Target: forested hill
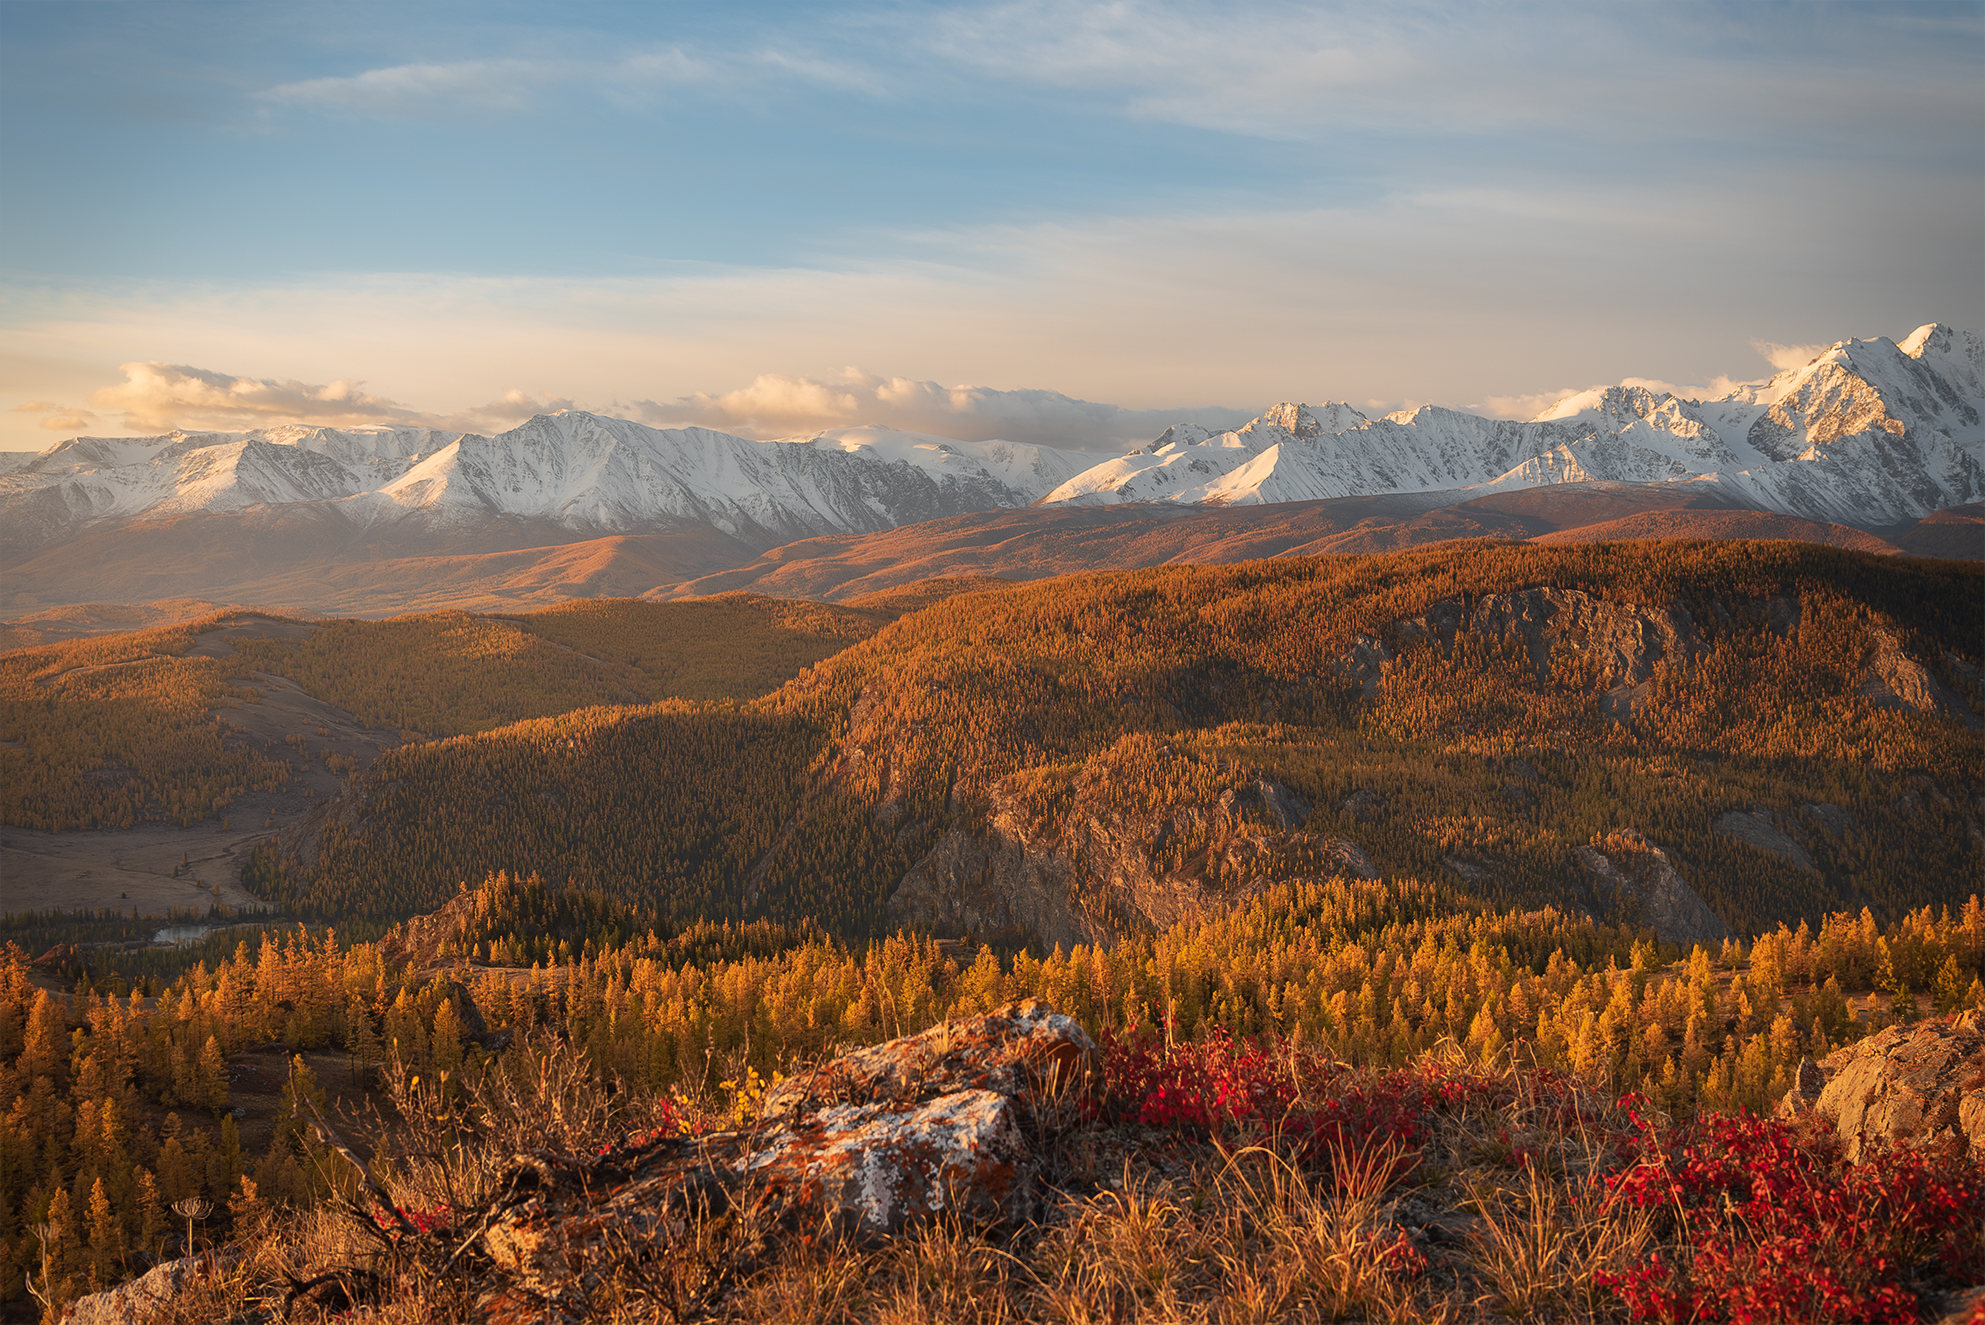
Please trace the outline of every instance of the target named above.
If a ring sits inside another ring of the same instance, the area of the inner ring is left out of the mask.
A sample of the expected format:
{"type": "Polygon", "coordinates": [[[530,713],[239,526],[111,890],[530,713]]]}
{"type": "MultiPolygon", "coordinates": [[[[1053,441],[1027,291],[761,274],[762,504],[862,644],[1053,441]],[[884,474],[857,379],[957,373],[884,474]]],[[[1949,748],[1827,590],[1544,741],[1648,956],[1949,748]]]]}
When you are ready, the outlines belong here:
{"type": "Polygon", "coordinates": [[[834,606],[741,593],[670,603],[625,599],[581,601],[516,616],[437,612],[382,620],[298,621],[235,609],[140,632],[56,642],[0,655],[0,824],[43,830],[122,828],[157,820],[183,827],[225,815],[249,797],[290,793],[319,761],[341,774],[369,761],[379,745],[471,733],[593,706],[623,706],[674,698],[702,701],[755,699],[912,609],[974,582],[950,582],[834,606]]]}
{"type": "Polygon", "coordinates": [[[1021,943],[1153,932],[1200,905],[1282,881],[1355,873],[1441,881],[1496,905],[1558,903],[1678,936],[1750,931],[1863,904],[1888,919],[1985,875],[1985,695],[1979,684],[1985,569],[1784,543],[1671,543],[1553,547],[1482,543],[1389,555],[1145,569],[956,594],[912,613],[757,700],[598,707],[386,752],[317,829],[261,852],[250,883],[270,899],[327,914],[401,915],[434,908],[466,881],[504,868],[596,890],[674,918],[811,918],[849,937],[909,926],[1021,943]]]}

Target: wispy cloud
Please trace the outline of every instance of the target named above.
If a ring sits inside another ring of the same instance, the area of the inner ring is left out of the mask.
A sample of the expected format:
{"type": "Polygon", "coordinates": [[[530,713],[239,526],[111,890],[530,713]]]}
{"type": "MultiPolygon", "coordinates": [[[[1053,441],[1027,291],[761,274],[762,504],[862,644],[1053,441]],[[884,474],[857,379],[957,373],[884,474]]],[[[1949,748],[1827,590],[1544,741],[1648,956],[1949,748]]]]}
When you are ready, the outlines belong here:
{"type": "Polygon", "coordinates": [[[569,73],[569,68],[529,60],[505,59],[444,64],[438,63],[407,64],[370,70],[349,76],[316,78],[279,85],[261,93],[259,98],[270,105],[314,106],[385,118],[424,115],[443,108],[511,112],[531,105],[542,87],[569,73]]]}
{"type": "Polygon", "coordinates": [[[1765,340],[1753,340],[1751,344],[1774,368],[1781,372],[1794,370],[1806,366],[1831,347],[1829,343],[1818,343],[1803,345],[1785,345],[1765,340]]]}
{"type": "Polygon", "coordinates": [[[98,415],[86,410],[69,409],[50,414],[38,421],[38,428],[56,431],[75,432],[88,428],[97,421],[98,415]]]}
{"type": "Polygon", "coordinates": [[[1805,13],[1774,8],[1535,4],[1479,8],[1405,3],[1382,6],[1256,1],[1210,6],[1190,0],[1016,0],[1012,3],[957,8],[905,25],[905,38],[951,63],[1017,82],[1077,89],[1114,100],[1127,115],[1272,138],[1318,139],[1352,126],[1429,130],[1468,141],[1544,127],[1623,142],[1698,133],[1713,143],[1738,121],[1748,133],[1788,131],[1807,134],[1822,120],[1837,130],[1829,141],[1873,143],[1888,129],[1911,123],[1931,139],[1958,131],[1951,119],[1975,103],[1975,59],[1981,24],[1974,8],[1910,9],[1909,21],[1813,22],[1805,13]],[[1885,59],[1908,63],[1918,75],[1909,79],[1869,79],[1885,59]],[[1855,85],[1853,117],[1830,114],[1849,84],[1855,85]],[[1770,46],[1779,58],[1757,59],[1759,46],[1770,46]]]}
{"type": "Polygon", "coordinates": [[[420,119],[480,113],[514,113],[538,110],[551,99],[581,93],[599,96],[626,110],[645,105],[689,87],[704,96],[720,91],[732,96],[770,82],[798,82],[846,91],[875,93],[883,86],[874,71],[862,65],[805,51],[774,48],[705,52],[678,46],[591,57],[563,55],[406,64],[279,84],[254,95],[265,108],[321,109],[381,119],[420,119]]]}
{"type": "Polygon", "coordinates": [[[75,431],[88,427],[97,421],[98,416],[91,411],[64,406],[58,402],[46,400],[31,400],[10,408],[10,413],[41,414],[36,426],[48,430],[75,431]]]}

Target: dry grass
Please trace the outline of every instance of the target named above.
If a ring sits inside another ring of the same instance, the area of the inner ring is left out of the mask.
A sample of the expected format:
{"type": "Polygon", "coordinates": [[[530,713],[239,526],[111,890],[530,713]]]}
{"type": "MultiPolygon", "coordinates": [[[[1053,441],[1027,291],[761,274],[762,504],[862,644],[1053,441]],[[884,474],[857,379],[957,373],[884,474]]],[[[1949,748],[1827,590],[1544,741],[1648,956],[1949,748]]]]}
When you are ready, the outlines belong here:
{"type": "MultiPolygon", "coordinates": [[[[1594,1275],[1632,1264],[1653,1246],[1647,1215],[1618,1208],[1606,1198],[1610,1096],[1561,1084],[1541,1093],[1512,1068],[1505,1093],[1450,1109],[1418,1149],[1375,1141],[1306,1165],[1273,1134],[1231,1147],[1169,1145],[1138,1129],[1067,1128],[1042,1149],[1048,1197],[1024,1227],[983,1228],[941,1218],[889,1239],[854,1240],[828,1229],[756,1224],[746,1212],[690,1214],[657,1239],[590,1252],[588,1296],[566,1318],[615,1322],[777,1322],[781,1325],[1046,1325],[1306,1325],[1350,1321],[1451,1325],[1509,1319],[1589,1324],[1625,1318],[1594,1275]]],[[[471,1236],[385,1237],[357,1202],[279,1217],[244,1262],[178,1303],[167,1325],[200,1320],[435,1322],[478,1319],[477,1297],[505,1283],[471,1236]]],[[[583,1156],[635,1124],[563,1057],[536,1045],[511,1075],[451,1101],[440,1083],[387,1082],[403,1121],[375,1140],[372,1172],[395,1203],[414,1210],[445,1201],[471,1212],[495,1190],[510,1155],[527,1148],[583,1156]],[[465,1102],[485,1121],[468,1126],[465,1102]]]]}
{"type": "Polygon", "coordinates": [[[1539,1163],[1526,1166],[1523,1185],[1515,1191],[1470,1186],[1470,1198],[1484,1219],[1474,1237],[1473,1259],[1482,1280],[1494,1291],[1493,1306],[1501,1315],[1524,1320],[1556,1317],[1573,1320],[1598,1320],[1609,1314],[1612,1298],[1597,1285],[1598,1271],[1623,1272],[1634,1265],[1651,1240],[1651,1214],[1616,1203],[1603,1181],[1591,1174],[1575,1179],[1553,1178],[1539,1163]]]}

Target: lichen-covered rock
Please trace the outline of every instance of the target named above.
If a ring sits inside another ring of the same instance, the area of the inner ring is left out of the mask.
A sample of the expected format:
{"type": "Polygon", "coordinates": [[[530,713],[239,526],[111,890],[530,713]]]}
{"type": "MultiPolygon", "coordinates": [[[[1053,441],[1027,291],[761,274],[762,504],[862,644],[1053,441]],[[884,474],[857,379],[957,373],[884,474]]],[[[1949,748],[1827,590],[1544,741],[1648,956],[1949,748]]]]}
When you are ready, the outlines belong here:
{"type": "MultiPolygon", "coordinates": [[[[1958,1016],[1892,1027],[1830,1055],[1818,1066],[1826,1081],[1812,1105],[1812,1112],[1834,1126],[1850,1159],[1857,1159],[1872,1144],[1921,1144],[1961,1137],[1976,1153],[1985,1154],[1985,1030],[1979,1011],[1958,1016]]],[[[1791,1099],[1796,1090],[1780,1103],[1781,1111],[1799,1111],[1791,1099]]]]}
{"type": "Polygon", "coordinates": [[[803,1071],[778,1083],[766,1095],[761,1110],[766,1119],[784,1119],[837,1105],[893,1103],[898,1109],[961,1091],[989,1091],[1031,1106],[1042,1094],[1062,1091],[1079,1081],[1095,1055],[1095,1044],[1077,1022],[1034,998],[1005,1006],[983,1016],[947,1022],[922,1033],[845,1054],[811,1071],[803,1071]]]}
{"type": "Polygon", "coordinates": [[[113,1289],[84,1296],[71,1303],[61,1318],[63,1325],[129,1325],[163,1309],[181,1294],[195,1277],[227,1269],[239,1261],[240,1252],[230,1246],[219,1251],[162,1263],[143,1275],[113,1289]]]}
{"type": "Polygon", "coordinates": [[[507,1281],[484,1296],[478,1307],[479,1318],[497,1325],[568,1320],[584,1314],[582,1305],[634,1248],[663,1254],[698,1213],[721,1213],[730,1206],[734,1167],[743,1147],[736,1133],[699,1140],[666,1138],[585,1164],[557,1164],[522,1156],[509,1181],[508,1207],[482,1234],[483,1247],[507,1281]]]}
{"type": "Polygon", "coordinates": [[[1022,1219],[1034,1208],[1035,1135],[1055,1124],[1054,1103],[1078,1086],[1094,1061],[1095,1045],[1077,1023],[1036,999],[850,1053],[776,1084],[762,1103],[763,1129],[696,1138],[660,1138],[584,1163],[520,1156],[497,1216],[482,1233],[481,1244],[506,1281],[479,1301],[478,1316],[497,1325],[578,1319],[594,1291],[632,1259],[663,1254],[705,1214],[733,1213],[750,1222],[798,1216],[856,1232],[886,1235],[940,1211],[975,1220],[1022,1219]]]}
{"type": "Polygon", "coordinates": [[[1015,1100],[989,1090],[963,1090],[906,1109],[892,1103],[832,1106],[770,1136],[747,1155],[743,1169],[763,1182],[766,1191],[785,1202],[819,1209],[828,1223],[869,1232],[894,1232],[915,1221],[944,1210],[980,1221],[1025,1217],[1031,1207],[1031,1154],[1019,1126],[1015,1100]]]}

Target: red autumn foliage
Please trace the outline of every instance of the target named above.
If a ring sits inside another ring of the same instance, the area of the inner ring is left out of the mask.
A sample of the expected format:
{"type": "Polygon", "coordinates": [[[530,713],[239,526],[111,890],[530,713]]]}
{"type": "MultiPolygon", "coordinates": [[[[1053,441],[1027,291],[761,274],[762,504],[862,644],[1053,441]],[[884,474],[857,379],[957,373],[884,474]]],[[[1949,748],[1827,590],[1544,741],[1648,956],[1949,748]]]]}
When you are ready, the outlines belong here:
{"type": "MultiPolygon", "coordinates": [[[[445,1202],[428,1207],[412,1208],[395,1206],[393,1213],[411,1225],[418,1235],[426,1235],[453,1228],[455,1224],[454,1211],[445,1202]]],[[[402,1235],[402,1229],[397,1226],[398,1220],[389,1221],[385,1209],[374,1202],[371,1211],[374,1222],[386,1231],[389,1237],[396,1240],[402,1235]]]]}
{"type": "MultiPolygon", "coordinates": [[[[1642,1118],[1636,1096],[1618,1102],[1634,1125],[1623,1132],[1589,1116],[1590,1098],[1561,1076],[1535,1071],[1526,1078],[1528,1105],[1546,1128],[1523,1139],[1501,1127],[1486,1148],[1490,1156],[1520,1167],[1552,1128],[1599,1128],[1619,1161],[1607,1184],[1607,1198],[1656,1211],[1662,1244],[1635,1270],[1599,1276],[1637,1321],[1676,1325],[1819,1325],[1850,1322],[1916,1322],[1923,1310],[1913,1285],[1929,1280],[1971,1284],[1985,1277],[1985,1172],[1963,1149],[1876,1149],[1850,1165],[1831,1136],[1816,1137],[1787,1121],[1708,1114],[1680,1126],[1656,1126],[1642,1118]]],[[[1328,1164],[1340,1188],[1395,1183],[1413,1170],[1440,1114],[1475,1103],[1500,1108],[1514,1102],[1508,1080],[1433,1066],[1367,1073],[1271,1040],[1238,1040],[1219,1034],[1197,1043],[1174,1042],[1148,1032],[1104,1039],[1102,1108],[1107,1116],[1197,1140],[1241,1140],[1274,1135],[1300,1159],[1328,1164]],[[1375,1164],[1386,1170],[1378,1174],[1350,1167],[1375,1164]]],[[[1394,1270],[1412,1274],[1425,1258],[1402,1238],[1394,1270]]]]}
{"type": "Polygon", "coordinates": [[[1663,1131],[1643,1126],[1631,1164],[1613,1178],[1614,1191],[1639,1206],[1665,1211],[1674,1225],[1675,1253],[1603,1281],[1626,1303],[1634,1321],[1750,1325],[1784,1322],[1915,1322],[1922,1309],[1909,1281],[1938,1270],[1961,1282],[1974,1282],[1985,1265],[1985,1187],[1977,1163],[1964,1151],[1899,1148],[1874,1152],[1849,1165],[1831,1141],[1806,1141],[1785,1121],[1706,1115],[1691,1125],[1663,1131]]]}
{"type": "Polygon", "coordinates": [[[1429,1066],[1370,1073],[1269,1040],[1236,1040],[1222,1031],[1199,1043],[1170,1041],[1152,1032],[1104,1037],[1104,1109],[1119,1118],[1197,1138],[1231,1139],[1243,1134],[1275,1134],[1301,1160],[1328,1160],[1341,1186],[1354,1179],[1347,1166],[1384,1165],[1383,1186],[1399,1180],[1417,1166],[1432,1112],[1496,1094],[1501,1086],[1485,1077],[1450,1074],[1429,1066]]]}

